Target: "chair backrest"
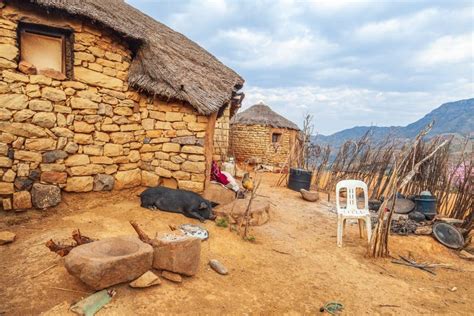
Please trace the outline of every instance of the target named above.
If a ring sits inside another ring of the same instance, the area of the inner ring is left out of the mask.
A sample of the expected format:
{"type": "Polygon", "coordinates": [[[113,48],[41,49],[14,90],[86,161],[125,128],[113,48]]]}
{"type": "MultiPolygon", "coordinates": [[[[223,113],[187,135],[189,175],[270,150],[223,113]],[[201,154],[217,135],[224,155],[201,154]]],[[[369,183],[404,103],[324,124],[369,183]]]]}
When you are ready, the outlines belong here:
{"type": "Polygon", "coordinates": [[[350,211],[368,210],[368,192],[367,185],[363,181],[357,180],[343,180],[338,182],[336,186],[336,205],[337,213],[345,212],[350,211]],[[358,209],[357,197],[357,188],[362,188],[364,195],[364,209],[358,209]],[[347,192],[347,202],[345,208],[340,208],[340,192],[344,187],[347,192]]]}

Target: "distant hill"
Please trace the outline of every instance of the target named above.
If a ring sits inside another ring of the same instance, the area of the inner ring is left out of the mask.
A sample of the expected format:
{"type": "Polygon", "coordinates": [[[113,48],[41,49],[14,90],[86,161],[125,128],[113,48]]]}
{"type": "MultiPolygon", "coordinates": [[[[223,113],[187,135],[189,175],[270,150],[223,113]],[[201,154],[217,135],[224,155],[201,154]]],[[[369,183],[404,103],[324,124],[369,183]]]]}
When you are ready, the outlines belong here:
{"type": "Polygon", "coordinates": [[[402,139],[415,137],[421,129],[434,120],[435,122],[434,126],[428,137],[447,134],[454,134],[459,137],[474,134],[474,98],[446,103],[429,113],[419,120],[404,127],[400,126],[383,127],[373,126],[359,126],[343,130],[328,136],[318,135],[313,137],[313,142],[324,144],[330,144],[334,147],[339,147],[345,142],[350,139],[358,139],[371,129],[372,137],[373,141],[379,141],[383,139],[388,135],[402,139]]]}

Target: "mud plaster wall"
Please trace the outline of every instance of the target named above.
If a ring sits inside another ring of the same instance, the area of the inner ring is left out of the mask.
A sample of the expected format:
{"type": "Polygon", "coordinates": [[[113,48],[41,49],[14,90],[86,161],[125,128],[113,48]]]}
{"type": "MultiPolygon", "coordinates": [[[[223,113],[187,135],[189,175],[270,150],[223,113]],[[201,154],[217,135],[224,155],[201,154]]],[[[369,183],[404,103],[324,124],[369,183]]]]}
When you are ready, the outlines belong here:
{"type": "Polygon", "coordinates": [[[235,156],[236,160],[240,162],[253,162],[266,164],[276,166],[282,166],[286,163],[290,151],[297,137],[297,131],[286,129],[281,129],[258,125],[250,125],[232,124],[230,132],[230,153],[235,156]],[[272,141],[272,133],[281,133],[281,140],[275,144],[272,141]]]}
{"type": "Polygon", "coordinates": [[[124,42],[105,30],[100,30],[84,22],[51,16],[44,17],[35,13],[7,5],[0,9],[0,194],[4,210],[32,207],[30,192],[34,182],[57,186],[68,192],[84,192],[114,188],[121,189],[142,185],[155,187],[161,179],[168,185],[199,192],[204,190],[206,169],[205,140],[208,117],[199,115],[191,106],[177,103],[166,103],[140,94],[128,87],[127,78],[132,53],[124,42]],[[20,19],[36,23],[61,27],[68,27],[74,29],[74,76],[72,80],[59,80],[43,74],[29,75],[18,71],[19,55],[17,28],[20,19]]]}

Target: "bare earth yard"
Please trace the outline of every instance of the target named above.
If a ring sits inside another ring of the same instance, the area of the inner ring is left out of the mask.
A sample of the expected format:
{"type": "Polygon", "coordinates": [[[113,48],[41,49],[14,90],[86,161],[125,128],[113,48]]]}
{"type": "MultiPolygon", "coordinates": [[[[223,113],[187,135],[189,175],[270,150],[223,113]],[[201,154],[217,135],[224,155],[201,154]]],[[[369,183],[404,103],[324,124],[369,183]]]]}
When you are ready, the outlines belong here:
{"type": "MultiPolygon", "coordinates": [[[[200,272],[194,278],[185,278],[184,282],[178,285],[164,280],[162,285],[146,289],[130,289],[127,284],[116,286],[117,296],[97,315],[168,314],[242,314],[247,313],[270,314],[318,314],[320,306],[329,301],[338,301],[345,305],[344,314],[357,315],[472,314],[474,310],[474,264],[458,258],[456,254],[439,244],[430,237],[392,237],[390,246],[394,257],[410,253],[419,261],[450,263],[463,272],[437,268],[435,276],[414,268],[392,264],[389,259],[372,260],[365,257],[366,240],[359,238],[357,225],[348,225],[343,248],[336,248],[336,218],[325,201],[315,204],[303,201],[297,193],[284,188],[271,187],[276,181],[275,175],[266,175],[259,193],[269,197],[272,204],[270,223],[251,229],[256,243],[246,242],[228,229],[217,227],[214,222],[208,221],[203,225],[210,230],[210,239],[203,243],[200,272]],[[217,275],[207,264],[208,259],[217,258],[231,270],[228,276],[217,275]]],[[[135,220],[151,235],[158,231],[168,231],[168,224],[199,223],[180,215],[151,211],[140,207],[137,195],[142,189],[107,193],[67,194],[59,207],[42,212],[32,211],[22,214],[0,214],[0,230],[8,229],[18,235],[14,243],[0,247],[0,315],[25,315],[46,312],[51,315],[68,315],[67,307],[88,294],[54,289],[54,287],[78,291],[91,292],[86,286],[67,273],[60,258],[45,247],[44,243],[51,238],[61,240],[69,237],[73,229],[79,228],[83,234],[93,238],[101,238],[135,233],[127,221],[135,220]],[[55,263],[55,267],[33,278],[37,274],[55,263]]]]}

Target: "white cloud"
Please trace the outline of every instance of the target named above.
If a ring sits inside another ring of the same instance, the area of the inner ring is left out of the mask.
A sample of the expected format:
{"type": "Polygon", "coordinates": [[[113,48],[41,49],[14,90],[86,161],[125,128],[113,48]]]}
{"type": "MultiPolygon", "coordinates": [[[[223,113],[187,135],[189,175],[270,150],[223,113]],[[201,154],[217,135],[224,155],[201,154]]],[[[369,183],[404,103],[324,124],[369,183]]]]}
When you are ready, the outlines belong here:
{"type": "Polygon", "coordinates": [[[393,18],[381,21],[373,22],[368,23],[356,29],[354,33],[356,39],[360,41],[375,41],[386,40],[392,38],[405,39],[411,35],[416,34],[416,32],[428,26],[437,19],[439,19],[441,14],[437,9],[430,8],[410,15],[393,18]]]}
{"type": "Polygon", "coordinates": [[[461,63],[466,62],[467,67],[472,67],[474,62],[474,32],[455,36],[448,35],[440,37],[432,43],[425,49],[416,56],[416,63],[422,66],[435,66],[445,64],[461,63]]]}
{"type": "Polygon", "coordinates": [[[233,30],[220,31],[217,36],[216,40],[230,44],[237,59],[232,62],[240,67],[249,69],[274,68],[284,68],[305,65],[315,62],[320,57],[335,51],[338,46],[325,39],[307,30],[303,30],[296,35],[287,34],[279,36],[278,35],[255,31],[245,28],[231,29],[233,30]]]}

